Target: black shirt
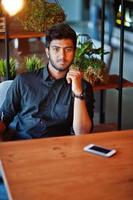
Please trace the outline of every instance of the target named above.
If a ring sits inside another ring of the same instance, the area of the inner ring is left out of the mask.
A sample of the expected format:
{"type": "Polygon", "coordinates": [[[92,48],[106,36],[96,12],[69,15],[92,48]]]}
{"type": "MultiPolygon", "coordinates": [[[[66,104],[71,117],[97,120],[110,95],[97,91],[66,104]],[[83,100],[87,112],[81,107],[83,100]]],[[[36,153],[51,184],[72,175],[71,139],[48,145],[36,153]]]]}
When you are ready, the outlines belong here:
{"type": "MultiPolygon", "coordinates": [[[[50,76],[47,67],[36,72],[30,72],[21,74],[16,77],[13,82],[9,90],[8,90],[6,99],[3,104],[1,110],[3,117],[3,122],[8,126],[13,129],[17,131],[16,138],[21,139],[36,138],[48,136],[54,136],[67,135],[71,134],[72,130],[73,116],[73,104],[74,104],[72,95],[71,84],[67,84],[66,77],[58,80],[53,80],[50,76]]],[[[90,117],[93,118],[93,107],[94,103],[92,86],[88,82],[83,80],[83,85],[85,96],[87,106],[90,117]]]]}

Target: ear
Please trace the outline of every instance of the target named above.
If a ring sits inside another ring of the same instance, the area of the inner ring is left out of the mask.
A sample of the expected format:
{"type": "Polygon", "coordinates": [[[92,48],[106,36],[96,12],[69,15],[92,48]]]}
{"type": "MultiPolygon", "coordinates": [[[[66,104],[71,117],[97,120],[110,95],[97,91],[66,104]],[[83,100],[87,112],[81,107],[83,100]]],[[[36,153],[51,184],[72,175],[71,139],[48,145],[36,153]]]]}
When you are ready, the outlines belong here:
{"type": "Polygon", "coordinates": [[[49,48],[45,48],[45,50],[47,58],[49,58],[49,48]]]}

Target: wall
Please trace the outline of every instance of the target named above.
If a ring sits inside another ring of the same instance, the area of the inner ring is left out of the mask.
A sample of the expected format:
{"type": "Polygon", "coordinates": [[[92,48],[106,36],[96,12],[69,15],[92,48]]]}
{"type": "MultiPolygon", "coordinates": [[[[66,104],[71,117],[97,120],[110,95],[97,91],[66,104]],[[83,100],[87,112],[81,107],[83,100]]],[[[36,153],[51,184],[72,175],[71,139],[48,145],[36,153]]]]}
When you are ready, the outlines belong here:
{"type": "Polygon", "coordinates": [[[59,0],[60,3],[65,12],[67,17],[66,20],[69,21],[81,21],[83,16],[83,2],[85,1],[81,0],[59,0]]]}

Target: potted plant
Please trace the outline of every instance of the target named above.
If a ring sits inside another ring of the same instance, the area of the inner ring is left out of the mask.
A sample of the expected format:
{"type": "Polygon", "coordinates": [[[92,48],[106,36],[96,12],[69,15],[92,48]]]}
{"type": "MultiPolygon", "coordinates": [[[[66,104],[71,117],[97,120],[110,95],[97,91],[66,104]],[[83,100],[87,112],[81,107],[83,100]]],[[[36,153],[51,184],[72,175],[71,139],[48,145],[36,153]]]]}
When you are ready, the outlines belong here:
{"type": "MultiPolygon", "coordinates": [[[[9,59],[10,69],[10,78],[13,79],[15,78],[16,74],[16,68],[17,62],[15,58],[11,58],[9,59]]],[[[1,58],[0,61],[0,74],[1,80],[4,80],[6,76],[6,60],[1,58]]]]}
{"type": "Polygon", "coordinates": [[[24,7],[21,12],[17,14],[16,19],[18,21],[21,23],[25,30],[32,31],[43,32],[48,28],[53,25],[57,23],[63,22],[65,19],[65,15],[63,10],[59,4],[55,1],[55,3],[50,3],[45,0],[27,0],[24,7]]]}
{"type": "MultiPolygon", "coordinates": [[[[45,67],[44,66],[42,59],[35,55],[35,54],[29,57],[25,57],[25,59],[20,63],[18,64],[21,66],[17,67],[18,63],[18,61],[14,58],[11,57],[9,62],[10,64],[10,78],[13,79],[14,79],[17,74],[25,72],[30,72],[38,70],[41,68],[45,67]]],[[[0,61],[0,78],[2,81],[5,80],[6,74],[6,60],[5,60],[1,58],[0,61]]]]}
{"type": "Polygon", "coordinates": [[[80,43],[80,41],[76,50],[75,57],[74,61],[71,67],[72,68],[80,69],[83,73],[84,79],[85,79],[91,83],[93,86],[94,84],[94,83],[99,81],[105,83],[107,82],[108,78],[107,68],[105,63],[98,57],[102,55],[100,54],[105,54],[109,52],[103,52],[101,48],[95,48],[93,43],[91,39],[87,41],[84,43],[80,43]]]}
{"type": "Polygon", "coordinates": [[[44,67],[42,60],[43,59],[41,59],[34,54],[34,55],[30,57],[26,57],[24,63],[24,65],[26,69],[26,71],[30,72],[35,71],[39,69],[44,67]]]}

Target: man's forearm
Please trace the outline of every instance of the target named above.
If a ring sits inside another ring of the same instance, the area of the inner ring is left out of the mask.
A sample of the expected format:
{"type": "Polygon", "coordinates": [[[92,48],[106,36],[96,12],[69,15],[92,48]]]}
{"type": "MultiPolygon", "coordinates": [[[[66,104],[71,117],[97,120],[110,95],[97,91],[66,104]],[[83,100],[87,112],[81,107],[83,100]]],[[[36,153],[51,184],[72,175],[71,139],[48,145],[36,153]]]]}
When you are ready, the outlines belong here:
{"type": "Polygon", "coordinates": [[[86,105],[85,100],[80,100],[82,99],[75,98],[74,101],[74,109],[73,124],[73,128],[76,136],[77,135],[87,133],[89,133],[90,132],[92,127],[92,123],[88,113],[86,105]]]}

